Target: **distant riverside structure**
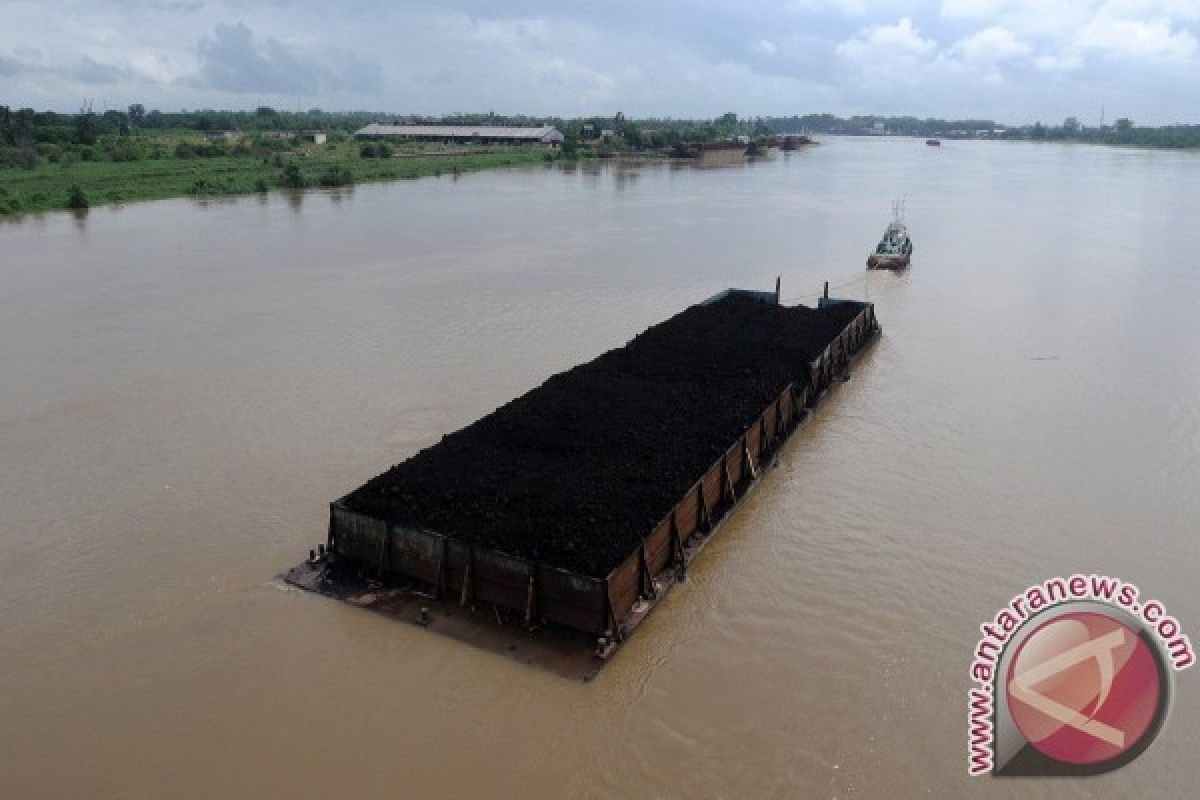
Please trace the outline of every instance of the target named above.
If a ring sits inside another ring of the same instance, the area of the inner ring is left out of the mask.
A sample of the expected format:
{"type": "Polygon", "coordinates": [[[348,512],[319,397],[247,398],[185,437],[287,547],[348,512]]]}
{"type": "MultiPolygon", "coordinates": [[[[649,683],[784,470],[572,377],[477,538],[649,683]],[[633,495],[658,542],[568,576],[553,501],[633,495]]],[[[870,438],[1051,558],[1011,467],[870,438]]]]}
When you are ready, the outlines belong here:
{"type": "Polygon", "coordinates": [[[486,126],[454,125],[395,125],[372,123],[355,132],[355,137],[366,139],[405,139],[451,143],[482,143],[540,144],[555,147],[563,143],[564,135],[554,127],[486,126]]]}
{"type": "Polygon", "coordinates": [[[298,132],[292,131],[268,130],[257,133],[256,135],[265,140],[290,140],[297,139],[318,144],[323,144],[327,142],[328,136],[327,132],[317,131],[298,132]]]}

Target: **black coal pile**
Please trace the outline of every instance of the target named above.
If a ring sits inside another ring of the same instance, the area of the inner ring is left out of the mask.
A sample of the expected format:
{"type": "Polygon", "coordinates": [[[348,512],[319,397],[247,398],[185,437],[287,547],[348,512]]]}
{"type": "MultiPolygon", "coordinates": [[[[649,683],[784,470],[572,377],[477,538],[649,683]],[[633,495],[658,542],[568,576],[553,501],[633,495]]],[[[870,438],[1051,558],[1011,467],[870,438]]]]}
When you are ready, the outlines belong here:
{"type": "Polygon", "coordinates": [[[806,380],[806,367],[862,308],[850,303],[819,310],[768,305],[736,295],[709,306],[694,306],[640,334],[626,346],[548,379],[544,384],[378,476],[345,498],[348,508],[596,577],[603,577],[623,561],[704,472],[730,446],[791,381],[806,380]]]}

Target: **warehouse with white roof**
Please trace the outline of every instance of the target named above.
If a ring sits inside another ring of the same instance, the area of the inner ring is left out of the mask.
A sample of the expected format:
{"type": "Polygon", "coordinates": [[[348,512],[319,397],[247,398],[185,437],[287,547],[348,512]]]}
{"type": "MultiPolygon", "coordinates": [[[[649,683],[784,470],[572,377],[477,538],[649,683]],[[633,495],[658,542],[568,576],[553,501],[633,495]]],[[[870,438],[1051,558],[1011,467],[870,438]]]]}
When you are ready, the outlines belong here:
{"type": "Polygon", "coordinates": [[[539,144],[555,147],[563,143],[563,134],[554,127],[546,126],[542,127],[469,125],[396,125],[372,123],[355,132],[355,137],[363,139],[402,139],[451,143],[480,143],[539,144]]]}

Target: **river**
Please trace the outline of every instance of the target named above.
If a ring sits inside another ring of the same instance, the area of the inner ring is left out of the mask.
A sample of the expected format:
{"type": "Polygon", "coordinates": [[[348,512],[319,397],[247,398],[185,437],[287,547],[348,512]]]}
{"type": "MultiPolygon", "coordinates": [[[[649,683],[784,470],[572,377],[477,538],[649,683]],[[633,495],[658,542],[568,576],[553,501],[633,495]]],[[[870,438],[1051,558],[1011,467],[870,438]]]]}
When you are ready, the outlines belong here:
{"type": "Polygon", "coordinates": [[[0,221],[0,784],[10,798],[411,797],[1186,797],[1199,781],[1200,683],[1183,672],[1167,727],[1147,755],[1115,773],[1084,781],[967,779],[966,673],[981,624],[1030,583],[1080,570],[1124,577],[1157,596],[1195,638],[1200,630],[1200,491],[1200,260],[1195,255],[1200,155],[1050,144],[832,138],[815,148],[727,169],[603,164],[525,168],[317,192],[205,202],[184,199],[0,221]],[[822,408],[670,596],[593,683],[574,683],[323,598],[288,590],[273,578],[324,538],[329,500],[559,371],[622,343],[652,324],[726,286],[770,288],[781,274],[784,300],[812,302],[826,279],[839,295],[875,301],[885,334],[822,408]],[[897,195],[905,197],[916,257],[905,276],[862,270],[897,195]]]}

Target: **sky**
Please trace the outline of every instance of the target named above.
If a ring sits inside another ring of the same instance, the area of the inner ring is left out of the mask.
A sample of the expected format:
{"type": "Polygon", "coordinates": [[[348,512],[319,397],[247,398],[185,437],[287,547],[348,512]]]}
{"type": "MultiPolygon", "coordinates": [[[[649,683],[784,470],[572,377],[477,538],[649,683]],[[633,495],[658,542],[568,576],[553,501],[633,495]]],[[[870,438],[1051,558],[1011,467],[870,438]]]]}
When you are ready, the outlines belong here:
{"type": "Polygon", "coordinates": [[[1003,123],[1059,122],[1071,115],[1090,125],[1124,116],[1144,125],[1200,121],[1200,0],[947,0],[905,3],[888,0],[705,0],[689,3],[652,0],[508,0],[325,0],[86,0],[0,0],[0,105],[76,112],[87,98],[97,111],[138,103],[165,110],[270,106],[287,109],[368,110],[436,115],[461,112],[571,116],[608,115],[709,118],[731,110],[744,117],[815,113],[904,115],[994,119],[1003,123]]]}

